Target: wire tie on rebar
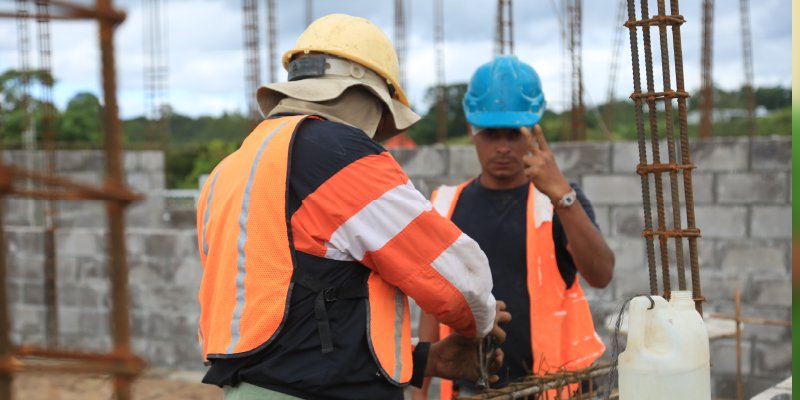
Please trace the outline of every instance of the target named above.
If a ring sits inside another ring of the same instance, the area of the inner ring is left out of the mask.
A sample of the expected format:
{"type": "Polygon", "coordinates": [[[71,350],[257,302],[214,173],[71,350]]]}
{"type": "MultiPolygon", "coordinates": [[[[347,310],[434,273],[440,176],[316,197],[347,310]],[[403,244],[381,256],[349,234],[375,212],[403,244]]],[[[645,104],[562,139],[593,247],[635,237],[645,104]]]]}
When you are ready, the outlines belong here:
{"type": "Polygon", "coordinates": [[[646,294],[645,297],[647,297],[649,301],[650,299],[651,304],[649,308],[647,308],[647,310],[651,310],[654,309],[655,305],[655,301],[654,300],[651,296],[652,295],[646,294]]]}
{"type": "Polygon", "coordinates": [[[637,174],[642,175],[651,173],[668,172],[678,172],[682,170],[691,170],[696,168],[696,164],[681,164],[669,163],[665,164],[661,163],[655,164],[641,164],[637,165],[636,170],[637,174]]]}
{"type": "Polygon", "coordinates": [[[677,230],[653,230],[647,229],[643,230],[642,236],[647,237],[661,236],[669,238],[681,238],[685,237],[692,238],[700,237],[700,230],[696,228],[691,229],[677,230]]]}

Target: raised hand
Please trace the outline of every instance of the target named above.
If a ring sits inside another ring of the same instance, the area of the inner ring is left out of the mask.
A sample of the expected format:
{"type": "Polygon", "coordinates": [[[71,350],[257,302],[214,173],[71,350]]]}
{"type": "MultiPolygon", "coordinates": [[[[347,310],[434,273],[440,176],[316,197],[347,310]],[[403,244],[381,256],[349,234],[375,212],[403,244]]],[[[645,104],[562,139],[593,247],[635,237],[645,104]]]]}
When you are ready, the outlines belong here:
{"type": "Polygon", "coordinates": [[[530,153],[522,158],[525,165],[525,174],[538,190],[548,196],[555,205],[564,195],[572,190],[568,182],[563,176],[547,143],[541,128],[538,124],[533,127],[533,132],[527,127],[519,128],[526,141],[530,153]]]}

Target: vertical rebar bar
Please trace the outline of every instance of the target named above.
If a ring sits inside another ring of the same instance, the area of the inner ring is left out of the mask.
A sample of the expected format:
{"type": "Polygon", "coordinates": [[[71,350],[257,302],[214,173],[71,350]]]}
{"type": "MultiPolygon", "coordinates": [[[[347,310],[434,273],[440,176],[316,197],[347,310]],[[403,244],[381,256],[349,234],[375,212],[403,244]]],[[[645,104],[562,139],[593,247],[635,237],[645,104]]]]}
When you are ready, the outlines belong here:
{"type": "Polygon", "coordinates": [[[403,0],[394,0],[394,31],[395,45],[398,58],[399,68],[399,85],[405,90],[407,90],[406,73],[406,18],[404,2],[403,0]]]}
{"type": "MultiPolygon", "coordinates": [[[[5,199],[5,186],[0,194],[0,364],[3,368],[0,371],[0,399],[12,399],[12,393],[13,373],[11,368],[13,361],[13,351],[10,339],[10,329],[11,325],[9,309],[9,301],[7,293],[7,244],[5,236],[4,223],[5,199]]],[[[11,179],[7,176],[2,176],[1,180],[11,179]]],[[[0,156],[0,167],[3,163],[2,158],[0,156]]]]}
{"type": "MultiPolygon", "coordinates": [[[[59,317],[57,301],[57,283],[55,234],[58,209],[56,203],[50,199],[44,202],[44,253],[45,257],[44,270],[44,290],[46,313],[46,342],[52,347],[58,346],[59,317]]],[[[55,148],[54,107],[52,93],[52,81],[41,82],[42,129],[44,171],[51,176],[55,176],[55,148]]],[[[49,13],[49,1],[37,0],[36,3],[38,16],[37,21],[40,62],[40,69],[43,79],[48,79],[52,78],[49,13]]]]}
{"type": "Polygon", "coordinates": [[[267,39],[268,45],[267,50],[268,78],[271,83],[277,82],[277,67],[278,63],[277,52],[277,29],[275,21],[276,9],[275,0],[267,0],[267,39]]]}
{"type": "MultiPolygon", "coordinates": [[[[697,311],[702,315],[702,299],[698,260],[697,237],[688,236],[690,264],[692,280],[692,291],[697,311]]],[[[691,160],[688,136],[687,112],[686,99],[682,97],[678,97],[681,153],[681,164],[686,165],[691,165],[691,160]]],[[[692,176],[692,169],[683,168],[684,203],[687,220],[687,229],[696,230],[692,176]]],[[[677,91],[685,93],[681,35],[679,26],[673,25],[672,29],[677,91]]],[[[679,0],[670,0],[671,15],[680,15],[679,6],[679,0]]]]}
{"type": "Polygon", "coordinates": [[[703,0],[702,4],[703,10],[702,49],[701,65],[702,63],[701,80],[700,114],[699,135],[702,137],[709,137],[713,135],[713,71],[712,67],[713,61],[713,18],[714,0],[703,0]]]}
{"type": "MultiPolygon", "coordinates": [[[[130,328],[128,301],[128,272],[125,247],[125,228],[124,213],[127,203],[120,201],[110,201],[106,204],[109,223],[110,280],[111,308],[112,313],[111,324],[114,353],[128,357],[131,357],[130,328]]],[[[105,107],[103,108],[105,160],[105,173],[106,185],[110,187],[124,187],[122,148],[122,129],[119,117],[116,93],[117,86],[116,81],[113,35],[116,23],[106,18],[101,18],[99,22],[100,52],[101,50],[103,92],[105,107]]],[[[114,379],[114,389],[117,400],[130,400],[131,394],[132,376],[125,374],[117,374],[114,379]]],[[[101,12],[109,13],[113,10],[111,0],[96,0],[96,7],[101,12]]]]}
{"type": "Polygon", "coordinates": [[[247,109],[247,113],[253,126],[255,126],[260,118],[260,114],[255,97],[255,91],[260,83],[259,31],[258,26],[258,2],[255,0],[243,0],[243,19],[245,66],[245,92],[247,109]]]}
{"type": "Polygon", "coordinates": [[[742,364],[741,366],[742,356],[742,332],[741,309],[741,305],[740,290],[737,288],[734,295],[735,309],[735,318],[736,328],[735,332],[736,346],[736,396],[737,400],[743,400],[742,364]]]}
{"type": "Polygon", "coordinates": [[[742,29],[742,44],[743,64],[745,83],[743,89],[743,97],[745,109],[747,110],[747,127],[748,135],[752,137],[756,132],[755,108],[754,89],[752,43],[750,21],[750,17],[749,0],[740,0],[740,22],[742,29]]]}
{"type": "Polygon", "coordinates": [[[438,143],[445,144],[447,139],[447,118],[448,108],[446,98],[444,42],[444,11],[443,0],[433,0],[434,14],[435,51],[436,61],[437,95],[437,139],[438,143]]]}
{"type": "MultiPolygon", "coordinates": [[[[637,132],[639,160],[639,167],[648,165],[646,153],[645,134],[643,116],[643,99],[639,96],[642,92],[641,87],[641,79],[639,57],[637,28],[636,25],[628,24],[631,52],[633,79],[634,91],[632,96],[635,103],[635,120],[637,132]]],[[[650,287],[650,293],[657,296],[658,292],[654,243],[652,236],[645,235],[647,257],[650,287]]],[[[652,217],[649,178],[649,174],[640,174],[643,200],[644,219],[645,231],[652,231],[652,217]]],[[[628,0],[628,23],[636,22],[635,0],[628,0]]]]}
{"type": "MultiPolygon", "coordinates": [[[[667,28],[665,24],[659,24],[660,50],[661,51],[663,91],[666,92],[671,91],[670,64],[668,47],[667,28]]],[[[669,97],[664,98],[666,127],[665,128],[665,134],[668,147],[668,159],[670,164],[676,164],[676,158],[675,141],[673,117],[673,99],[669,97]]],[[[669,175],[672,209],[673,230],[680,230],[682,225],[681,220],[681,212],[678,187],[678,170],[671,170],[669,175]]],[[[679,236],[674,237],[674,243],[676,251],[676,258],[677,274],[679,290],[686,290],[686,284],[684,264],[683,239],[679,236]]],[[[665,0],[658,0],[658,15],[664,17],[666,13],[665,0]]]]}
{"type": "MultiPolygon", "coordinates": [[[[660,164],[661,162],[658,128],[658,117],[655,97],[652,94],[647,96],[648,113],[652,158],[653,164],[660,164]]],[[[648,24],[643,27],[643,45],[645,60],[646,81],[647,91],[651,94],[655,92],[652,55],[650,28],[648,24]]],[[[669,299],[671,290],[669,267],[669,259],[667,238],[663,235],[659,235],[659,243],[662,272],[663,297],[669,299]]],[[[654,185],[656,200],[656,206],[658,230],[663,232],[666,228],[662,180],[661,172],[655,170],[654,175],[654,185]]],[[[648,0],[642,0],[640,4],[643,18],[649,17],[648,0]]]]}

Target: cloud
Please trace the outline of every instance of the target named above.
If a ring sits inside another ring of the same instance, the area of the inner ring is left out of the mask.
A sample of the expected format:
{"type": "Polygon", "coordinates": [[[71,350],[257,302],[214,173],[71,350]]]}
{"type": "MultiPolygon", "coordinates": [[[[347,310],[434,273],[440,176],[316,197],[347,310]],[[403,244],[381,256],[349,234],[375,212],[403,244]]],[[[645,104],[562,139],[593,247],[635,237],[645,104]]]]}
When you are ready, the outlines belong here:
{"type": "MultiPolygon", "coordinates": [[[[193,115],[213,114],[242,109],[245,103],[244,61],[241,2],[228,0],[162,0],[167,21],[166,41],[169,52],[169,99],[177,112],[193,115]]],[[[521,1],[514,3],[514,26],[515,54],[536,68],[541,76],[550,108],[560,109],[567,103],[569,64],[565,63],[558,14],[561,0],[521,1]]],[[[624,29],[614,91],[618,97],[626,97],[632,90],[630,48],[627,29],[616,26],[617,1],[583,1],[583,67],[588,104],[605,101],[608,89],[614,30],[624,29]]],[[[445,75],[449,83],[466,82],[476,68],[492,58],[496,2],[484,0],[445,0],[445,75]]],[[[53,21],[52,26],[53,70],[59,82],[54,94],[60,108],[78,91],[100,92],[100,70],[96,23],[88,21],[72,22],[53,21]]],[[[791,84],[791,4],[783,0],[763,0],[751,3],[751,21],[756,85],[791,84]]],[[[143,68],[147,60],[143,46],[143,8],[141,0],[118,0],[115,4],[127,12],[127,20],[118,28],[115,42],[121,114],[125,117],[141,115],[144,105],[143,68]]],[[[407,0],[407,92],[416,110],[425,110],[424,96],[426,89],[435,83],[435,59],[433,51],[433,6],[431,0],[407,0]]],[[[716,83],[726,89],[738,88],[743,82],[740,20],[738,2],[716,2],[714,31],[714,75],[716,83]]],[[[680,11],[687,21],[681,28],[686,88],[692,90],[699,88],[702,10],[700,2],[683,2],[680,11]]],[[[313,7],[313,17],[338,12],[369,18],[382,28],[390,39],[394,38],[394,4],[389,1],[356,0],[342,1],[316,0],[313,7]]],[[[305,1],[276,0],[278,57],[293,46],[306,24],[305,1]]],[[[18,66],[16,20],[0,20],[0,69],[18,66]]],[[[265,3],[259,1],[261,30],[261,80],[267,80],[265,3]]],[[[31,65],[37,65],[34,21],[31,25],[31,65]]],[[[658,29],[653,29],[654,50],[658,52],[658,29]]],[[[660,68],[659,54],[653,54],[656,71],[660,68]]],[[[13,11],[13,2],[7,2],[0,9],[13,11]]],[[[285,80],[285,71],[278,67],[279,80],[285,80]]]]}

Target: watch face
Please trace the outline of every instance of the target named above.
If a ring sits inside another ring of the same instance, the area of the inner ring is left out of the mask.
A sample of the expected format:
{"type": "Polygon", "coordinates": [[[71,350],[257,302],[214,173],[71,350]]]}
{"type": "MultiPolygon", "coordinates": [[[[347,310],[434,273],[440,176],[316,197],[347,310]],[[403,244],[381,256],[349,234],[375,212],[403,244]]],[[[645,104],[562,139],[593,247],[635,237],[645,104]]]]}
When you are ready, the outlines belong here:
{"type": "Polygon", "coordinates": [[[564,195],[559,203],[560,207],[570,207],[576,200],[576,194],[574,191],[564,195]]]}

